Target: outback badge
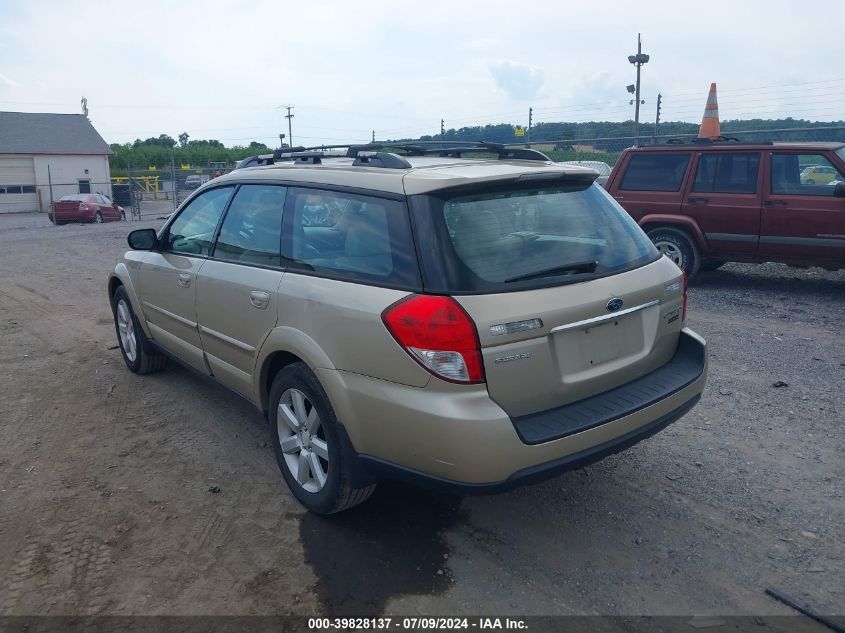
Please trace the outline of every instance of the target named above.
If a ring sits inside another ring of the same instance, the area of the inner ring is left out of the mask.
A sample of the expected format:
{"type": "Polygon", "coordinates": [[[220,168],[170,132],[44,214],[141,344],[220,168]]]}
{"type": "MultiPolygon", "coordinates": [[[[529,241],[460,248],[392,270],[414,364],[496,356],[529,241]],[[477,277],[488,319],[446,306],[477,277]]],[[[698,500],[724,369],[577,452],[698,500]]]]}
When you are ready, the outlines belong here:
{"type": "Polygon", "coordinates": [[[606,305],[607,310],[611,312],[615,312],[621,309],[623,305],[623,299],[616,297],[609,299],[606,305]]]}

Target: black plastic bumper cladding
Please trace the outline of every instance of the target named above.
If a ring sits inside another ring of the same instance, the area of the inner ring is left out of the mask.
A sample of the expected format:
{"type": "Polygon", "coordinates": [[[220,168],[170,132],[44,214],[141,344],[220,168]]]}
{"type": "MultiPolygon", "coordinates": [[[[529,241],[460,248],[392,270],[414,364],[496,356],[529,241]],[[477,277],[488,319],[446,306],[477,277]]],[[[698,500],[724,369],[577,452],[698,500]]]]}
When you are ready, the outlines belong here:
{"type": "Polygon", "coordinates": [[[449,493],[466,494],[494,494],[508,491],[520,486],[540,482],[570,470],[582,468],[613,454],[620,452],[657,433],[687,413],[700,400],[700,395],[696,395],[679,407],[651,422],[628,433],[602,444],[551,461],[526,468],[514,473],[504,481],[480,484],[460,482],[426,474],[393,464],[368,455],[359,455],[360,465],[375,477],[396,479],[427,488],[449,493]]]}
{"type": "Polygon", "coordinates": [[[542,443],[558,439],[587,430],[626,416],[668,397],[692,383],[702,375],[705,365],[705,347],[693,337],[682,332],[675,355],[669,362],[650,373],[616,388],[567,405],[528,415],[511,418],[520,440],[529,445],[542,443]]]}

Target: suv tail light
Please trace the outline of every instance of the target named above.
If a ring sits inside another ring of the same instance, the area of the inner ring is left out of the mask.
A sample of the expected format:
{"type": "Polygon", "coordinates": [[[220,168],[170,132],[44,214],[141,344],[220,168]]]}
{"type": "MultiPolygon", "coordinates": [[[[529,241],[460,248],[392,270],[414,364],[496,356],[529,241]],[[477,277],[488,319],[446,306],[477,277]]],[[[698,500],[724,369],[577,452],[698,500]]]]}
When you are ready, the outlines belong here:
{"type": "Polygon", "coordinates": [[[474,322],[462,307],[452,298],[440,296],[410,295],[384,309],[382,319],[389,332],[409,355],[431,373],[450,382],[465,383],[482,383],[485,379],[478,335],[474,322]]]}
{"type": "Polygon", "coordinates": [[[687,310],[688,292],[687,294],[688,284],[687,277],[686,273],[682,271],[683,285],[683,293],[682,322],[685,322],[686,318],[687,310]]]}
{"type": "Polygon", "coordinates": [[[79,211],[87,211],[88,209],[88,207],[86,203],[80,203],[79,207],[79,211]]]}

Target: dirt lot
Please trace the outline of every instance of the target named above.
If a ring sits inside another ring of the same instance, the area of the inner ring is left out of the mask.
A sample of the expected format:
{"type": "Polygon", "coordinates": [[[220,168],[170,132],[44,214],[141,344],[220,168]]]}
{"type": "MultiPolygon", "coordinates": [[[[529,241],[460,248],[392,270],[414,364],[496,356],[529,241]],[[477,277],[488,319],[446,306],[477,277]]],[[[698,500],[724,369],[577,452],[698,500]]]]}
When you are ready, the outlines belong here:
{"type": "Polygon", "coordinates": [[[710,383],[698,407],[664,432],[622,454],[548,482],[500,496],[459,499],[385,484],[368,504],[338,517],[320,518],[304,513],[284,488],[261,417],[246,402],[174,365],[154,376],[138,377],[127,371],[119,355],[104,287],[107,272],[124,246],[127,229],[161,222],[50,227],[23,217],[0,219],[0,614],[211,614],[424,613],[774,615],[791,611],[763,594],[766,587],[776,586],[826,613],[842,613],[845,602],[845,441],[845,273],[735,264],[702,276],[690,292],[690,325],[708,339],[711,355],[710,383]]]}

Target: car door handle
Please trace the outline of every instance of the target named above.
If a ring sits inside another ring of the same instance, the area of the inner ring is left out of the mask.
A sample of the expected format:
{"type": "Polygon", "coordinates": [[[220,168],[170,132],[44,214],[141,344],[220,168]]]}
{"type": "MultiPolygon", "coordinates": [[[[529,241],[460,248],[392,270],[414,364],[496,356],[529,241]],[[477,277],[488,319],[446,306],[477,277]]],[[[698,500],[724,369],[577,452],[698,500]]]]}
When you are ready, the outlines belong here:
{"type": "Polygon", "coordinates": [[[688,198],[688,203],[693,204],[707,204],[709,201],[709,199],[704,197],[698,197],[692,196],[688,198]]]}
{"type": "Polygon", "coordinates": [[[269,293],[262,291],[250,291],[250,301],[253,307],[260,309],[265,309],[269,305],[269,301],[270,297],[269,293]]]}
{"type": "Polygon", "coordinates": [[[183,273],[178,275],[178,281],[179,285],[185,288],[190,287],[191,281],[191,275],[183,273]]]}
{"type": "Polygon", "coordinates": [[[779,206],[783,207],[787,206],[787,202],[782,200],[766,200],[763,204],[764,206],[769,207],[779,206]]]}

